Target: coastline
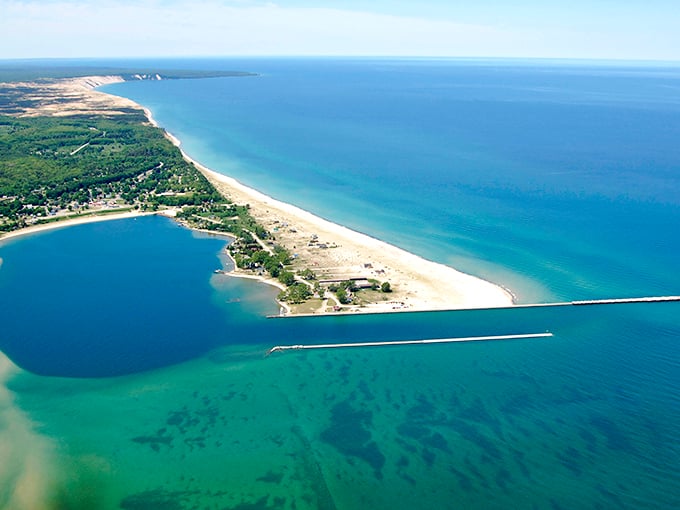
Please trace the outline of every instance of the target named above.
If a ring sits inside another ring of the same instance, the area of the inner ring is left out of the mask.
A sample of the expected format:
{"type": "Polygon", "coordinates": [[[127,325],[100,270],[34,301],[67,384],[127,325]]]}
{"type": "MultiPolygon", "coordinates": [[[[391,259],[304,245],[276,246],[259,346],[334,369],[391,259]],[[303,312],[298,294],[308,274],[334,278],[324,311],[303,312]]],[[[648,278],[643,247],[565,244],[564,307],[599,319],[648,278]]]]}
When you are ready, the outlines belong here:
{"type": "MultiPolygon", "coordinates": [[[[404,311],[425,311],[505,307],[514,305],[514,296],[512,292],[499,285],[459,271],[449,266],[428,260],[391,244],[332,222],[291,204],[280,201],[240,182],[233,178],[212,170],[190,156],[182,149],[180,140],[159,125],[148,108],[140,106],[153,126],[163,130],[166,136],[180,151],[185,159],[198,168],[218,190],[233,202],[250,205],[250,211],[257,221],[267,228],[277,225],[288,225],[288,235],[284,246],[296,247],[310,237],[316,236],[339,249],[325,250],[324,254],[342,252],[339,256],[331,256],[332,262],[355,275],[366,274],[367,265],[373,278],[379,273],[381,278],[388,281],[397,290],[387,303],[375,303],[360,307],[347,307],[345,311],[364,313],[380,313],[404,311]]],[[[279,283],[269,278],[251,275],[235,269],[231,275],[257,279],[280,288],[279,283]]],[[[315,257],[321,258],[321,251],[317,251],[315,257]]],[[[280,233],[276,236],[279,241],[284,236],[280,233]]]]}
{"type": "MultiPolygon", "coordinates": [[[[134,108],[143,111],[149,123],[160,130],[180,151],[184,159],[195,166],[221,194],[236,204],[248,206],[251,216],[275,237],[274,241],[288,250],[293,256],[292,271],[313,270],[317,282],[327,285],[333,282],[348,281],[388,283],[392,291],[383,293],[375,290],[360,291],[361,297],[352,304],[341,305],[333,296],[317,298],[311,314],[374,313],[508,307],[514,304],[514,295],[503,287],[437,262],[431,261],[383,241],[332,222],[294,205],[276,199],[207,167],[187,154],[181,147],[181,141],[158,124],[149,109],[129,99],[95,90],[97,86],[123,81],[122,77],[113,76],[65,79],[51,85],[50,93],[59,94],[74,100],[74,104],[54,110],[54,100],[46,102],[45,108],[32,109],[27,115],[65,115],[90,109],[95,113],[108,109],[108,114],[115,114],[121,108],[134,108]]],[[[161,210],[154,213],[130,212],[71,219],[43,225],[32,226],[0,236],[0,242],[28,234],[85,223],[135,217],[147,214],[164,214],[161,210]]],[[[234,270],[227,275],[255,279],[282,289],[282,285],[277,280],[237,268],[235,264],[234,270]]],[[[310,314],[310,307],[298,308],[279,302],[287,315],[310,314]]],[[[173,216],[171,209],[164,213],[173,216]]]]}
{"type": "Polygon", "coordinates": [[[166,211],[150,212],[128,212],[85,216],[81,218],[76,218],[60,221],[55,221],[50,223],[31,226],[2,234],[0,234],[0,246],[5,241],[37,233],[63,228],[84,224],[107,221],[133,218],[152,215],[165,215],[166,211]]]}

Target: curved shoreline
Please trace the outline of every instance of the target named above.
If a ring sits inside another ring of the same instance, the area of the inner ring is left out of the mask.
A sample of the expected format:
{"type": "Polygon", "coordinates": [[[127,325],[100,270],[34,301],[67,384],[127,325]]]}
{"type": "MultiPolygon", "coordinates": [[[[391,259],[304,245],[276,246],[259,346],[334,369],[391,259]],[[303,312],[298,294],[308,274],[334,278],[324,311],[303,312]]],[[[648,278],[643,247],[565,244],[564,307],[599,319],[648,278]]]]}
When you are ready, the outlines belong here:
{"type": "MultiPolygon", "coordinates": [[[[363,259],[387,260],[394,278],[400,272],[402,277],[395,285],[418,287],[406,298],[409,302],[403,307],[370,305],[362,309],[350,309],[354,312],[367,313],[382,313],[398,311],[409,311],[450,310],[470,308],[491,308],[512,306],[516,298],[511,291],[502,286],[457,270],[447,265],[431,261],[376,238],[322,218],[297,206],[281,201],[243,184],[234,178],[227,176],[207,167],[189,155],[182,149],[180,139],[158,124],[149,108],[140,105],[152,125],[163,130],[166,136],[180,151],[183,157],[199,169],[218,190],[236,203],[245,203],[251,205],[251,214],[262,223],[272,222],[272,217],[286,218],[298,228],[301,223],[316,232],[320,231],[330,238],[340,239],[343,245],[351,244],[351,250],[368,253],[363,259]],[[428,288],[447,287],[444,292],[428,293],[424,291],[428,288]]],[[[253,278],[281,288],[268,278],[243,273],[236,270],[231,274],[253,278]]]]}
{"type": "Polygon", "coordinates": [[[81,218],[74,218],[61,221],[54,221],[50,223],[40,224],[1,234],[0,235],[0,245],[5,241],[42,232],[84,224],[100,222],[123,219],[128,219],[142,216],[157,215],[163,215],[163,211],[153,212],[128,212],[94,215],[85,216],[81,218]]]}
{"type": "MultiPolygon", "coordinates": [[[[431,261],[391,244],[325,219],[294,205],[281,201],[243,184],[233,178],[212,170],[187,154],[181,147],[181,141],[158,124],[150,109],[127,98],[96,90],[98,86],[121,81],[120,76],[70,78],[60,83],[65,95],[77,91],[77,105],[79,109],[87,108],[91,100],[98,112],[106,104],[114,112],[121,107],[141,109],[150,124],[162,131],[180,151],[184,159],[195,166],[221,194],[236,204],[249,206],[251,216],[274,236],[276,242],[289,250],[295,260],[293,269],[311,269],[322,283],[356,280],[391,283],[392,293],[370,292],[356,304],[328,307],[328,302],[320,299],[320,308],[312,314],[343,313],[379,313],[401,311],[421,311],[505,307],[514,305],[514,297],[511,291],[486,280],[461,272],[447,265],[431,261]]],[[[26,228],[0,236],[1,241],[37,232],[86,223],[134,217],[154,213],[126,212],[72,219],[26,228]]],[[[229,275],[248,277],[281,288],[275,280],[235,268],[229,275]]],[[[68,115],[71,110],[66,106],[64,111],[35,110],[30,114],[68,115]]],[[[59,83],[53,86],[58,93],[59,83]]],[[[289,311],[289,306],[279,303],[289,311]]]]}

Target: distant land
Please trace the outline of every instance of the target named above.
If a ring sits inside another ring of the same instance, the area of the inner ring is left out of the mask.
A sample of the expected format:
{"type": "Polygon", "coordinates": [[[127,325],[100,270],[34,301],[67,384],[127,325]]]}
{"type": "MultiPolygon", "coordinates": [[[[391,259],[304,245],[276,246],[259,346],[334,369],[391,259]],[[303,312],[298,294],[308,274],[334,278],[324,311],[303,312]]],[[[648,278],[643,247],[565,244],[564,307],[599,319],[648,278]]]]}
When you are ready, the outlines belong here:
{"type": "Polygon", "coordinates": [[[119,76],[126,81],[142,80],[179,79],[195,79],[225,77],[256,76],[256,73],[236,71],[215,71],[164,69],[158,68],[101,66],[71,65],[54,65],[46,66],[37,61],[16,61],[0,61],[0,83],[24,81],[43,81],[52,79],[73,78],[92,76],[103,76],[112,75],[119,76]]]}

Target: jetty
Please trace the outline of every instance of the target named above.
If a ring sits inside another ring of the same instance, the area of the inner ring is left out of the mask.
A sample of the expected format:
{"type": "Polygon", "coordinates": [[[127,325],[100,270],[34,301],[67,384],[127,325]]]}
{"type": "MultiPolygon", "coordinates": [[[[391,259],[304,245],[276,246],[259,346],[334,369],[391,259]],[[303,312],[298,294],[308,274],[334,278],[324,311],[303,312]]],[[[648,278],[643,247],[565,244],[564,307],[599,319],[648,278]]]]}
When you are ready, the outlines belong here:
{"type": "Polygon", "coordinates": [[[347,348],[374,347],[397,346],[412,345],[453,343],[458,342],[492,341],[545,338],[554,336],[549,332],[542,333],[505,335],[467,337],[449,338],[410,340],[367,342],[348,343],[292,345],[284,346],[273,346],[266,354],[267,357],[275,352],[280,352],[292,350],[328,349],[347,348]]]}
{"type": "Polygon", "coordinates": [[[617,304],[632,303],[647,303],[670,302],[680,301],[680,296],[654,296],[652,297],[624,298],[616,299],[586,300],[576,301],[572,301],[571,304],[576,306],[589,305],[617,304]]]}
{"type": "MultiPolygon", "coordinates": [[[[577,300],[561,302],[555,302],[524,304],[514,304],[506,306],[493,307],[437,309],[429,311],[429,313],[454,312],[489,310],[522,309],[531,308],[568,307],[573,306],[592,306],[647,303],[680,302],[680,296],[676,295],[671,295],[667,296],[636,297],[624,298],[612,298],[588,300],[577,300]]],[[[284,317],[288,319],[326,315],[333,315],[328,313],[322,314],[304,313],[302,314],[289,314],[284,316],[274,315],[268,315],[267,318],[275,318],[284,317]]],[[[363,315],[378,315],[386,313],[385,311],[364,311],[362,310],[357,312],[363,315]]],[[[423,310],[404,310],[399,313],[423,313],[423,310]]]]}

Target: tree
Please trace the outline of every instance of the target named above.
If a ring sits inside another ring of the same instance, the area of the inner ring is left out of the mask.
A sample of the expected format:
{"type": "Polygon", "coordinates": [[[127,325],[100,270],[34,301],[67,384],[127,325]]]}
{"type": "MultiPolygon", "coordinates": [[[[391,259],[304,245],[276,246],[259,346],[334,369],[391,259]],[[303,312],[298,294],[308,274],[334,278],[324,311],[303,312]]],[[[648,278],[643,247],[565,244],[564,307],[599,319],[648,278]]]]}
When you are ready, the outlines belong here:
{"type": "Polygon", "coordinates": [[[381,291],[384,293],[388,293],[392,292],[391,286],[389,282],[386,281],[381,284],[381,291]]]}
{"type": "Polygon", "coordinates": [[[315,280],[316,276],[314,272],[310,269],[308,268],[303,269],[305,270],[298,271],[298,275],[302,277],[303,279],[308,280],[315,280]]]}
{"type": "Polygon", "coordinates": [[[347,291],[343,288],[341,287],[336,290],[336,296],[338,300],[341,304],[348,304],[350,301],[347,291]]]}
{"type": "Polygon", "coordinates": [[[325,289],[318,283],[320,282],[315,282],[314,287],[314,292],[318,295],[320,299],[324,299],[325,297],[325,289]]]}
{"type": "Polygon", "coordinates": [[[285,301],[294,304],[299,304],[304,302],[311,296],[311,292],[309,288],[306,284],[298,283],[291,286],[285,291],[280,292],[277,298],[281,301],[285,301]]]}
{"type": "Polygon", "coordinates": [[[340,287],[341,287],[348,291],[353,292],[357,291],[358,289],[355,282],[352,280],[347,280],[340,283],[340,287]]]}
{"type": "Polygon", "coordinates": [[[283,270],[285,271],[281,271],[278,277],[279,281],[285,285],[288,286],[292,286],[295,282],[295,277],[293,273],[289,271],[283,270]]]}

